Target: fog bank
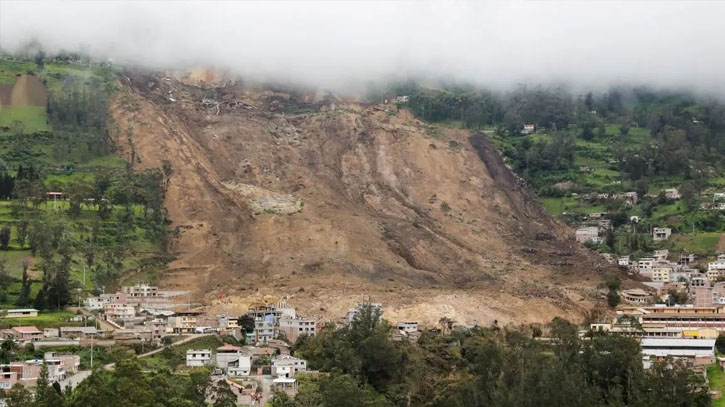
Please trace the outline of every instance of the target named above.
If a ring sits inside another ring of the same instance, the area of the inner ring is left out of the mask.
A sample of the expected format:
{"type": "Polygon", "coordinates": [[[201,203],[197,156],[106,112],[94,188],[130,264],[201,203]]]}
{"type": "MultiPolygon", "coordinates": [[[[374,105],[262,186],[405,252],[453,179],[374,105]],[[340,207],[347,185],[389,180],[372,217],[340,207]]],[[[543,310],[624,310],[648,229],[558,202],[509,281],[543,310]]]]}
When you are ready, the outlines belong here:
{"type": "Polygon", "coordinates": [[[88,49],[94,56],[163,69],[181,69],[200,65],[226,68],[245,76],[332,88],[361,84],[391,77],[423,76],[473,82],[485,86],[503,88],[519,83],[569,82],[576,86],[600,87],[622,82],[723,92],[724,53],[720,51],[725,32],[725,3],[721,2],[460,2],[349,1],[341,2],[324,1],[216,2],[16,1],[0,0],[0,47],[10,52],[35,38],[49,51],[88,49]]]}

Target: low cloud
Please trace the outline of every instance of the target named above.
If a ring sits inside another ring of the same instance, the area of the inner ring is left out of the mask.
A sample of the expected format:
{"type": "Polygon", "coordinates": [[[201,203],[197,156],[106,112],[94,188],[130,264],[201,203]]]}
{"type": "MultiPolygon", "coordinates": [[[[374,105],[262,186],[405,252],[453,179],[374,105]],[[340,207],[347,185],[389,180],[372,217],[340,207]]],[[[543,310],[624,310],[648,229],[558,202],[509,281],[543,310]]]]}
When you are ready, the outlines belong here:
{"type": "Polygon", "coordinates": [[[199,65],[226,68],[245,76],[333,88],[360,84],[395,77],[423,77],[464,81],[501,89],[519,83],[569,82],[575,86],[603,87],[620,82],[723,92],[722,74],[725,70],[725,55],[720,44],[725,36],[725,2],[496,2],[492,3],[375,1],[265,2],[216,2],[14,1],[0,0],[0,47],[11,52],[34,38],[50,51],[88,49],[95,56],[162,69],[182,69],[199,65]]]}

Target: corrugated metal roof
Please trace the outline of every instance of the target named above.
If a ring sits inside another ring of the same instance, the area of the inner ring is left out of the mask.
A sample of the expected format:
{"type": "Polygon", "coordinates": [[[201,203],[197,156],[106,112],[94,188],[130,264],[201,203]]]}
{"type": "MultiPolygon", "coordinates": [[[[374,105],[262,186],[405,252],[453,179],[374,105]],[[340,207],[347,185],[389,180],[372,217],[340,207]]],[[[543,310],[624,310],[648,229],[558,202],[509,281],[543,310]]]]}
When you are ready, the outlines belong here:
{"type": "Polygon", "coordinates": [[[648,338],[644,337],[646,338],[642,338],[640,343],[642,347],[647,346],[658,346],[662,347],[675,346],[685,346],[708,347],[712,347],[714,348],[716,340],[714,339],[701,339],[679,338],[648,338]]]}

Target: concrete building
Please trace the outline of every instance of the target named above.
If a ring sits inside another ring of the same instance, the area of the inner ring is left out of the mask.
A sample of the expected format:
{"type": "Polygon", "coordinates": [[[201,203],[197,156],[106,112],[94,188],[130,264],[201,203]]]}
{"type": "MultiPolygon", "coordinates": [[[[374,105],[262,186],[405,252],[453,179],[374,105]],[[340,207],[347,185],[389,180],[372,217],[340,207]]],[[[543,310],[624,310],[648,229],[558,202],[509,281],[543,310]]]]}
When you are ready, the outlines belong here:
{"type": "Polygon", "coordinates": [[[128,298],[136,298],[155,297],[159,296],[159,291],[158,287],[142,283],[138,283],[133,286],[123,286],[121,292],[127,295],[128,298]]]}
{"type": "Polygon", "coordinates": [[[643,304],[647,303],[649,301],[650,297],[647,292],[641,289],[632,289],[626,290],[621,291],[620,295],[624,300],[632,303],[643,304]]]}
{"type": "Polygon", "coordinates": [[[180,312],[168,318],[168,324],[171,329],[173,333],[194,333],[198,325],[198,321],[201,314],[200,312],[190,311],[180,312]]]}
{"type": "Polygon", "coordinates": [[[216,351],[216,366],[223,369],[227,369],[230,363],[234,363],[238,361],[241,356],[242,358],[241,348],[236,346],[230,345],[225,345],[220,347],[216,351]]]}
{"type": "Polygon", "coordinates": [[[663,357],[684,357],[711,356],[715,356],[715,339],[700,339],[678,338],[642,338],[641,343],[642,354],[646,356],[663,357]]]}
{"type": "Polygon", "coordinates": [[[716,260],[716,261],[708,263],[707,277],[710,281],[714,281],[720,279],[725,276],[725,255],[719,255],[716,260]]]}
{"type": "Polygon", "coordinates": [[[98,296],[100,297],[92,297],[86,298],[83,302],[85,308],[91,310],[99,310],[103,309],[104,305],[110,304],[110,298],[104,297],[98,296]]]}
{"type": "Polygon", "coordinates": [[[88,327],[60,327],[59,332],[60,337],[65,338],[85,338],[97,335],[97,330],[93,325],[88,327]]]}
{"type": "Polygon", "coordinates": [[[280,355],[273,361],[272,368],[272,376],[291,378],[295,376],[298,373],[307,371],[306,360],[297,358],[287,355],[280,355]]]}
{"type": "Polygon", "coordinates": [[[229,362],[227,369],[227,374],[232,377],[245,376],[249,376],[251,372],[252,364],[252,360],[251,356],[241,356],[235,361],[229,362]]]}
{"type": "Polygon", "coordinates": [[[9,329],[13,340],[18,341],[35,341],[39,340],[43,338],[43,331],[40,331],[37,327],[33,326],[20,326],[9,329]]]}
{"type": "Polygon", "coordinates": [[[103,306],[103,312],[107,318],[116,319],[127,319],[135,317],[135,306],[118,303],[108,303],[103,306]]]}
{"type": "Polygon", "coordinates": [[[622,256],[617,259],[617,265],[623,267],[628,267],[630,264],[630,256],[626,255],[628,256],[622,256]]]}
{"type": "Polygon", "coordinates": [[[316,321],[308,318],[290,318],[284,317],[279,320],[279,331],[292,343],[296,342],[298,337],[303,334],[310,336],[315,336],[316,332],[316,321]]]}
{"type": "Polygon", "coordinates": [[[666,240],[670,237],[671,233],[671,229],[669,228],[653,228],[652,236],[654,241],[661,241],[666,240]]]}
{"type": "Polygon", "coordinates": [[[599,233],[599,228],[595,226],[590,226],[588,227],[582,227],[576,230],[575,237],[577,242],[583,244],[593,240],[597,240],[599,233]]]}
{"type": "Polygon", "coordinates": [[[195,367],[201,366],[205,366],[210,364],[212,359],[212,351],[209,349],[189,349],[186,353],[186,366],[195,367]]]}
{"type": "Polygon", "coordinates": [[[233,329],[238,328],[238,317],[226,315],[219,315],[217,316],[218,320],[218,328],[221,329],[233,329]]]}
{"type": "Polygon", "coordinates": [[[38,310],[34,309],[8,309],[4,318],[17,318],[34,317],[38,317],[38,310]]]}

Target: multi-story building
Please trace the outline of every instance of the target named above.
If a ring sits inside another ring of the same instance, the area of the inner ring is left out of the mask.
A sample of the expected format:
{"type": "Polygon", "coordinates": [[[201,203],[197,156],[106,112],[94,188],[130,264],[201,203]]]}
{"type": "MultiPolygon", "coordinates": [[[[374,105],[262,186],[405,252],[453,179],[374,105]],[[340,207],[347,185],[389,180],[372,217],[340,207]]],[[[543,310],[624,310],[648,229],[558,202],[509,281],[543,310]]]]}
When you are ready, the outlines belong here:
{"type": "Polygon", "coordinates": [[[173,333],[194,333],[198,325],[198,319],[202,312],[190,311],[180,312],[168,318],[168,325],[172,330],[173,333]]]}
{"type": "Polygon", "coordinates": [[[205,366],[210,364],[212,359],[212,351],[209,349],[189,349],[186,353],[186,366],[195,367],[201,366],[205,366]]]}
{"type": "Polygon", "coordinates": [[[225,345],[216,349],[216,366],[223,369],[227,369],[230,364],[233,364],[239,360],[242,356],[241,352],[241,348],[236,346],[230,345],[225,345]]]}
{"type": "Polygon", "coordinates": [[[238,317],[226,315],[218,315],[218,328],[221,329],[234,329],[238,327],[238,317]]]}
{"type": "Polygon", "coordinates": [[[155,297],[159,296],[159,291],[158,287],[142,283],[139,283],[133,286],[126,286],[122,287],[122,292],[126,294],[131,298],[144,297],[155,297]]]}
{"type": "Polygon", "coordinates": [[[103,312],[107,318],[116,319],[127,319],[135,317],[135,306],[118,303],[111,303],[103,305],[103,312]]]}
{"type": "Polygon", "coordinates": [[[272,371],[272,376],[292,378],[298,373],[307,371],[307,367],[306,360],[297,358],[287,355],[280,355],[273,360],[272,371]]]}
{"type": "Polygon", "coordinates": [[[653,228],[652,234],[654,242],[655,241],[661,241],[666,240],[670,237],[671,233],[671,229],[669,228],[653,228]]]}
{"type": "Polygon", "coordinates": [[[252,362],[251,356],[241,356],[235,361],[229,362],[227,369],[227,374],[234,377],[241,376],[249,376],[251,372],[252,362]]]}
{"type": "Polygon", "coordinates": [[[707,277],[710,281],[714,281],[725,277],[725,255],[719,255],[716,261],[708,263],[707,277]]]}
{"type": "Polygon", "coordinates": [[[316,333],[316,320],[305,318],[292,318],[284,317],[279,320],[279,331],[291,342],[296,342],[298,337],[303,334],[310,336],[314,336],[316,333]]]}

